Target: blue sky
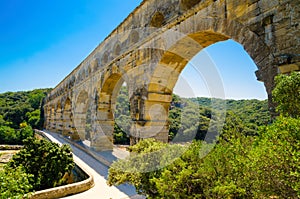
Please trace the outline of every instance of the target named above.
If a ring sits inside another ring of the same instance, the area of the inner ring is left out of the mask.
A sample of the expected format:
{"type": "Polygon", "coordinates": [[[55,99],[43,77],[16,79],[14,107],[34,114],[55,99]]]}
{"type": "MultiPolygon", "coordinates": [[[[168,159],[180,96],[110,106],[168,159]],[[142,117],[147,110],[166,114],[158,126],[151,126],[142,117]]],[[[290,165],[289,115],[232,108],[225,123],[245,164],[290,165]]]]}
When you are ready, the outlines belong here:
{"type": "MultiPolygon", "coordinates": [[[[119,24],[124,20],[131,11],[141,3],[141,0],[129,0],[125,1],[115,0],[45,0],[41,1],[33,0],[0,0],[0,93],[10,91],[31,90],[37,88],[45,88],[54,87],[67,75],[119,24]]],[[[240,45],[232,41],[228,41],[217,44],[206,49],[194,60],[194,62],[206,64],[208,59],[198,58],[204,55],[208,58],[213,61],[219,72],[223,82],[226,98],[233,98],[237,99],[246,98],[252,98],[265,99],[266,95],[263,84],[257,81],[254,72],[257,68],[249,56],[240,45]]],[[[210,94],[205,90],[205,85],[199,76],[195,76],[192,68],[190,64],[182,74],[182,78],[190,80],[187,83],[193,87],[193,94],[201,96],[206,96],[210,94]]],[[[188,96],[185,89],[178,85],[175,91],[188,96]]]]}
{"type": "Polygon", "coordinates": [[[197,96],[233,99],[267,99],[267,94],[263,83],[258,81],[257,80],[255,74],[257,67],[242,45],[232,40],[226,40],[228,41],[219,42],[206,48],[191,60],[191,64],[187,65],[181,74],[181,77],[177,83],[174,92],[186,97],[193,97],[197,96]],[[222,84],[222,87],[213,88],[215,82],[222,84]],[[215,73],[212,69],[216,69],[215,73]],[[204,75],[209,74],[211,75],[204,75]]]}

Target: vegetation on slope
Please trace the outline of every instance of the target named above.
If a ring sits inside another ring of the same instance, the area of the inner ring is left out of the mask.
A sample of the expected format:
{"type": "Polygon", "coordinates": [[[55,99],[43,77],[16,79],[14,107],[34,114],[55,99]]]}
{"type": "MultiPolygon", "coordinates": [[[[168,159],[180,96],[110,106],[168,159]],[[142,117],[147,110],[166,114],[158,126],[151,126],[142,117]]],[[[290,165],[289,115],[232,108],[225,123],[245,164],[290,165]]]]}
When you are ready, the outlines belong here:
{"type": "Polygon", "coordinates": [[[21,92],[9,92],[0,94],[0,144],[22,144],[22,142],[25,138],[33,136],[32,128],[42,128],[43,122],[41,115],[41,106],[42,100],[50,89],[38,89],[33,91],[21,92]]]}
{"type": "Polygon", "coordinates": [[[33,91],[23,92],[11,92],[0,94],[0,144],[24,144],[24,148],[18,153],[14,155],[11,161],[0,170],[0,198],[23,198],[29,197],[29,193],[35,191],[59,186],[67,183],[69,173],[70,173],[74,166],[73,158],[71,153],[71,149],[68,145],[64,145],[61,147],[57,144],[44,140],[38,140],[33,137],[34,135],[32,128],[41,128],[43,123],[40,109],[42,100],[50,89],[38,89],[33,91]]]}
{"type": "Polygon", "coordinates": [[[15,129],[18,129],[21,123],[26,122],[34,128],[39,128],[42,124],[40,118],[40,110],[42,99],[46,96],[50,89],[35,89],[37,90],[22,92],[9,92],[0,94],[0,124],[4,122],[8,126],[15,129]]]}
{"type": "MultiPolygon", "coordinates": [[[[151,140],[144,140],[129,149],[133,152],[129,159],[121,160],[114,163],[109,171],[108,184],[116,185],[128,182],[134,185],[140,193],[144,194],[149,198],[300,198],[300,168],[299,164],[300,154],[300,110],[291,107],[290,103],[299,103],[300,73],[292,73],[291,76],[280,76],[276,78],[276,87],[273,93],[274,99],[278,104],[278,110],[283,114],[270,124],[260,125],[269,121],[263,117],[255,117],[255,108],[251,109],[252,103],[248,104],[250,108],[236,108],[235,102],[229,102],[233,108],[227,116],[223,132],[217,143],[207,143],[200,140],[192,142],[189,146],[172,144],[178,151],[185,150],[183,154],[165,167],[157,167],[157,169],[146,172],[140,172],[139,168],[147,168],[151,164],[160,165],[170,157],[170,153],[160,154],[160,158],[148,159],[143,158],[156,151],[160,151],[169,145],[151,140]],[[209,154],[203,157],[203,151],[212,149],[209,154]],[[256,118],[260,121],[249,119],[252,117],[256,118]],[[251,114],[246,110],[252,110],[251,114]],[[249,130],[256,133],[248,133],[249,130]]],[[[261,106],[254,103],[254,106],[261,110],[261,106]]]]}
{"type": "MultiPolygon", "coordinates": [[[[173,94],[169,114],[169,141],[173,140],[174,138],[182,140],[182,141],[195,139],[198,140],[203,140],[205,139],[208,128],[216,130],[220,116],[218,112],[225,109],[227,110],[226,120],[232,120],[236,118],[240,120],[244,127],[244,134],[252,135],[257,133],[259,126],[267,124],[270,122],[270,117],[267,100],[259,101],[261,100],[229,100],[215,99],[213,106],[210,98],[181,98],[177,95],[173,94]]],[[[114,142],[117,144],[129,144],[130,120],[131,122],[128,94],[126,87],[122,87],[117,100],[115,114],[115,123],[114,142]]]]}
{"type": "MultiPolygon", "coordinates": [[[[112,165],[109,171],[108,184],[115,185],[128,182],[134,185],[141,194],[145,194],[150,198],[268,198],[272,196],[277,196],[281,198],[295,198],[299,197],[299,181],[300,173],[299,160],[300,156],[299,139],[299,135],[300,121],[292,118],[279,117],[272,125],[259,129],[259,136],[246,136],[241,133],[241,128],[232,129],[224,134],[212,151],[202,159],[201,151],[214,146],[200,141],[194,141],[183,154],[166,167],[152,171],[146,172],[130,172],[126,166],[132,166],[147,167],[151,160],[145,161],[145,158],[132,158],[128,160],[120,160],[112,165]]],[[[138,143],[134,152],[139,151],[148,153],[163,148],[166,144],[148,140],[138,143]],[[153,142],[150,144],[145,145],[144,142],[153,142]],[[161,147],[152,147],[157,145],[161,147]]],[[[163,162],[170,155],[166,153],[161,155],[159,160],[163,162]]],[[[178,149],[185,146],[177,145],[178,149]]]]}
{"type": "Polygon", "coordinates": [[[67,184],[67,178],[71,172],[74,166],[73,157],[71,153],[71,149],[69,145],[62,145],[61,147],[57,144],[44,140],[40,140],[33,138],[27,138],[24,142],[24,148],[20,150],[21,151],[15,154],[8,164],[4,166],[3,170],[0,171],[0,198],[23,198],[25,194],[32,192],[55,187],[62,185],[67,184]]]}
{"type": "Polygon", "coordinates": [[[280,75],[275,78],[275,81],[277,85],[273,91],[273,98],[275,102],[277,102],[278,106],[277,107],[277,111],[286,116],[297,118],[299,117],[300,109],[300,77],[299,72],[292,72],[289,76],[285,75],[280,75]]]}
{"type": "MultiPolygon", "coordinates": [[[[195,132],[195,140],[189,145],[160,143],[151,139],[142,141],[130,148],[132,155],[129,159],[121,160],[114,163],[109,171],[108,184],[115,185],[128,182],[134,185],[140,193],[144,194],[151,198],[268,198],[272,197],[285,198],[300,198],[300,168],[299,164],[300,154],[300,112],[295,104],[299,104],[300,73],[293,73],[289,76],[280,76],[276,78],[276,87],[273,93],[274,99],[278,104],[278,110],[283,114],[270,124],[266,101],[250,100],[237,101],[233,100],[226,100],[227,113],[223,132],[216,143],[205,143],[203,139],[209,125],[214,125],[212,112],[218,112],[218,106],[211,107],[209,99],[201,98],[181,99],[174,94],[169,117],[171,139],[180,134],[184,137],[190,138],[191,132],[195,132]],[[157,153],[154,159],[146,155],[160,151],[166,147],[169,153],[157,153]],[[183,153],[173,160],[169,159],[176,153],[183,153]],[[205,156],[205,151],[211,151],[205,156]],[[139,172],[141,168],[143,172],[139,172]]],[[[39,189],[43,186],[56,186],[62,183],[62,176],[72,168],[72,164],[68,147],[61,150],[55,149],[49,144],[39,142],[32,139],[26,139],[29,146],[21,153],[15,156],[4,172],[0,172],[1,188],[2,197],[21,196],[29,191],[39,189]],[[57,162],[51,160],[60,160],[55,155],[60,153],[66,156],[65,166],[60,170],[55,166],[49,166],[48,159],[52,164],[57,162]],[[39,173],[36,168],[47,168],[51,172],[59,172],[51,182],[49,174],[39,173]],[[37,157],[30,153],[41,151],[37,157]],[[28,170],[24,165],[28,165],[33,171],[28,170]],[[37,146],[41,150],[35,150],[37,146]],[[33,161],[28,157],[34,157],[33,161]],[[18,174],[16,177],[12,173],[18,174]]],[[[115,128],[118,142],[127,142],[126,136],[129,114],[128,98],[124,97],[127,91],[123,91],[122,98],[118,103],[116,115],[120,118],[115,128]]],[[[0,124],[5,126],[16,127],[10,118],[12,114],[5,114],[1,111],[0,124]]],[[[29,121],[25,114],[19,121],[29,121]]]]}

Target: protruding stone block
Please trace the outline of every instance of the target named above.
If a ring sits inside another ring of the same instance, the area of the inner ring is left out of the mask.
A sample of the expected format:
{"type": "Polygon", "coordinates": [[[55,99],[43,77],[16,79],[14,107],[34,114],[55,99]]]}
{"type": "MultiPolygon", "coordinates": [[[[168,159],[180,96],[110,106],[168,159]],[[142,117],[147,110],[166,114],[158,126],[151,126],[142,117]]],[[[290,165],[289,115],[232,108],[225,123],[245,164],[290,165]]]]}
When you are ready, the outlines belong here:
{"type": "Polygon", "coordinates": [[[300,62],[296,62],[298,63],[283,65],[279,66],[279,69],[280,73],[285,74],[289,73],[293,71],[299,71],[300,69],[300,62]]]}

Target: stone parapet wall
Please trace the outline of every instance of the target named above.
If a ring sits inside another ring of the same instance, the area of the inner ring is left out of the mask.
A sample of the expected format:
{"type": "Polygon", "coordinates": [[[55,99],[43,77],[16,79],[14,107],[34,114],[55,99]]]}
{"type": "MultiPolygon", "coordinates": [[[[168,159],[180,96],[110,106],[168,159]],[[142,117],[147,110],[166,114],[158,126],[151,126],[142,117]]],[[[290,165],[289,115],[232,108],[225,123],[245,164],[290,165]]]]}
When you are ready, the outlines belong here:
{"type": "Polygon", "coordinates": [[[19,145],[0,145],[0,150],[19,150],[23,148],[23,146],[19,145]]]}
{"type": "Polygon", "coordinates": [[[92,176],[89,176],[89,178],[85,180],[80,182],[67,185],[55,188],[39,191],[30,196],[31,199],[52,199],[59,198],[71,195],[80,193],[88,190],[94,186],[94,181],[92,176]]]}
{"type": "MultiPolygon", "coordinates": [[[[85,168],[85,167],[75,160],[75,164],[89,177],[87,179],[76,183],[74,183],[67,185],[53,188],[39,191],[35,192],[31,195],[30,196],[31,199],[51,199],[60,198],[71,195],[80,193],[86,191],[90,189],[94,186],[94,181],[93,177],[85,168]]],[[[36,130],[36,134],[37,133],[46,139],[48,137],[44,135],[42,131],[40,131],[36,130]]]]}

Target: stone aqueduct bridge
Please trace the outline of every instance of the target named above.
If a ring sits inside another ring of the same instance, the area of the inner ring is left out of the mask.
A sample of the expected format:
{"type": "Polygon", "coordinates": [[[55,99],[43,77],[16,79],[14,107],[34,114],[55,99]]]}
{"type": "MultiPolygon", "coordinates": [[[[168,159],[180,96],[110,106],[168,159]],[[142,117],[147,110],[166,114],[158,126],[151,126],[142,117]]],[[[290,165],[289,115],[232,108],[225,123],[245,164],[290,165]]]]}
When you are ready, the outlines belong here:
{"type": "Polygon", "coordinates": [[[152,137],[166,142],[168,138],[168,124],[166,120],[170,104],[172,91],[181,72],[190,60],[202,49],[217,42],[232,39],[241,44],[252,58],[258,67],[256,74],[258,80],[264,82],[268,95],[271,100],[271,91],[274,85],[274,76],[281,72],[286,73],[300,68],[300,0],[156,0],[144,0],[103,42],[48,95],[43,106],[45,115],[45,128],[67,135],[69,133],[73,139],[85,139],[86,112],[90,107],[92,122],[92,132],[90,136],[91,146],[97,150],[103,150],[110,149],[113,136],[114,112],[117,94],[122,84],[126,82],[129,92],[132,122],[131,135],[132,144],[140,138],[152,137]]]}

